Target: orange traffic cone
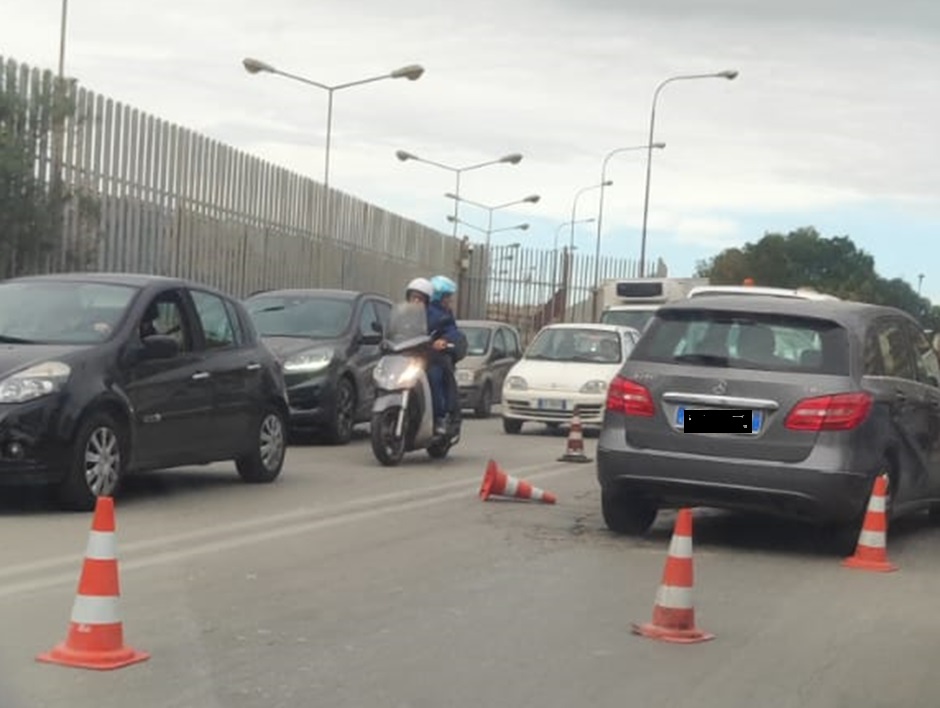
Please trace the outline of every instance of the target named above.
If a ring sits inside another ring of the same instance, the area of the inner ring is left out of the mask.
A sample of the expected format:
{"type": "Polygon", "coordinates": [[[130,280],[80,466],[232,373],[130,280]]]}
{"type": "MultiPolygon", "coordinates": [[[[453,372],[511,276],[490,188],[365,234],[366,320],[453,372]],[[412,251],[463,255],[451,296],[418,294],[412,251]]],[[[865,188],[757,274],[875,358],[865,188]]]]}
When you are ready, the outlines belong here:
{"type": "Polygon", "coordinates": [[[681,509],[677,518],[661,583],[656,596],[651,624],[632,624],[632,631],[644,637],[677,643],[697,643],[713,639],[714,635],[697,629],[695,625],[695,614],[692,593],[693,584],[692,509],[681,509]]]}
{"type": "Polygon", "coordinates": [[[561,462],[587,463],[593,461],[584,453],[584,447],[582,426],[578,409],[576,408],[573,413],[569,434],[566,444],[566,452],[557,460],[561,462]]]}
{"type": "Polygon", "coordinates": [[[116,554],[115,519],[113,499],[109,497],[98,497],[82,571],[71,615],[70,625],[66,639],[51,650],[38,656],[37,661],[74,667],[101,670],[116,669],[149,659],[149,654],[125,646],[123,642],[123,626],[119,609],[119,575],[116,554]]]}
{"type": "Polygon", "coordinates": [[[538,501],[548,504],[556,504],[556,496],[532,485],[528,482],[504,473],[494,461],[490,459],[479,492],[480,497],[484,502],[492,496],[500,496],[538,501]]]}
{"type": "Polygon", "coordinates": [[[882,475],[876,478],[854,556],[844,560],[842,565],[848,568],[880,572],[895,572],[898,568],[889,561],[886,550],[887,519],[886,510],[886,500],[888,484],[888,475],[882,475]]]}

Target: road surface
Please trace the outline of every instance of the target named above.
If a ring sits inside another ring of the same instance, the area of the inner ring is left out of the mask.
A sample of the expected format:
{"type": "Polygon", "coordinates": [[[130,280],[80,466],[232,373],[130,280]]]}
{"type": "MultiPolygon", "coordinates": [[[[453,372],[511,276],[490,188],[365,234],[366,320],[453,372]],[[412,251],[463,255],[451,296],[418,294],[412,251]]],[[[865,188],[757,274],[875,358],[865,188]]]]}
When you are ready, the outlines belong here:
{"type": "Polygon", "coordinates": [[[936,705],[940,688],[939,533],[917,519],[899,526],[888,547],[901,571],[886,576],[847,570],[812,547],[812,536],[799,527],[699,510],[695,525],[696,603],[699,626],[718,635],[711,643],[677,647],[630,635],[630,622],[649,620],[674,516],[662,513],[650,538],[620,539],[603,530],[593,464],[557,464],[565,439],[537,432],[506,437],[497,419],[470,422],[453,458],[438,464],[418,452],[398,470],[378,467],[364,437],[344,448],[309,445],[291,448],[283,477],[272,487],[243,486],[228,465],[137,478],[116,505],[126,643],[153,655],[147,663],[102,673],[36,663],[33,657],[64,638],[91,517],[50,511],[28,495],[7,495],[0,509],[0,705],[4,708],[256,708],[497,708],[641,707],[648,708],[864,708],[936,705]],[[505,469],[559,495],[558,506],[480,501],[474,496],[490,455],[505,469]]]}

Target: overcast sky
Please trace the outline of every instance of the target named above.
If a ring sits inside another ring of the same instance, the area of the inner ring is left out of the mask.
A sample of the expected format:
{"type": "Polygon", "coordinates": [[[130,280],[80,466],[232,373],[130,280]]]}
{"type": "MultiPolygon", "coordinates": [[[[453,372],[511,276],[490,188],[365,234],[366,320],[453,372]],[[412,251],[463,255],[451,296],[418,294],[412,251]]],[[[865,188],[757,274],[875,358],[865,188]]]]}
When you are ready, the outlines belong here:
{"type": "MultiPolygon", "coordinates": [[[[663,90],[658,107],[656,137],[668,146],[654,155],[648,255],[665,259],[673,275],[689,275],[697,260],[772,231],[815,225],[827,236],[847,234],[875,256],[880,272],[912,281],[924,272],[924,294],[940,300],[940,230],[940,1],[796,0],[782,4],[753,0],[530,0],[445,3],[420,0],[264,0],[164,0],[148,3],[120,0],[71,0],[66,70],[85,86],[318,179],[322,178],[326,93],[279,77],[246,74],[239,63],[247,55],[327,84],[360,79],[416,62],[427,70],[419,82],[387,81],[336,93],[332,177],[335,187],[447,232],[453,176],[431,166],[394,159],[399,148],[458,167],[521,151],[526,157],[518,166],[499,165],[464,175],[462,196],[495,205],[539,193],[540,204],[496,213],[496,228],[529,221],[530,231],[499,234],[493,240],[550,246],[558,225],[570,219],[574,192],[598,182],[602,157],[613,148],[645,144],[653,89],[665,77],[737,69],[738,80],[679,81],[663,90]]],[[[56,67],[60,0],[0,0],[0,54],[37,66],[56,67]]],[[[627,152],[612,159],[602,238],[604,253],[638,256],[645,167],[643,152],[627,152]]],[[[597,216],[596,191],[579,200],[577,219],[597,216]]],[[[578,248],[593,250],[595,233],[588,226],[577,231],[578,248]]],[[[461,218],[485,227],[484,213],[465,207],[461,218]]]]}

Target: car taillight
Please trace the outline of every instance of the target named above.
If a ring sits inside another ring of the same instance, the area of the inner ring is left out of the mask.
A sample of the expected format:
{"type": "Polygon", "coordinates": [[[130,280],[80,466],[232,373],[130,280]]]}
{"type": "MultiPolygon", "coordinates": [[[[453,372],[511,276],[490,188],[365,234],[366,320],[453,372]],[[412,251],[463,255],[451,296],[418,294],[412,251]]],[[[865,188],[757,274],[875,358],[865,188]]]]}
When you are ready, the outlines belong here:
{"type": "Polygon", "coordinates": [[[785,421],[785,427],[790,430],[801,431],[842,431],[854,429],[864,421],[872,407],[872,397],[866,392],[839,394],[803,399],[791,410],[785,421]]]}
{"type": "Polygon", "coordinates": [[[647,388],[633,381],[617,376],[610,383],[607,396],[606,407],[608,411],[619,413],[630,416],[652,417],[654,413],[654,406],[652,396],[647,388]]]}

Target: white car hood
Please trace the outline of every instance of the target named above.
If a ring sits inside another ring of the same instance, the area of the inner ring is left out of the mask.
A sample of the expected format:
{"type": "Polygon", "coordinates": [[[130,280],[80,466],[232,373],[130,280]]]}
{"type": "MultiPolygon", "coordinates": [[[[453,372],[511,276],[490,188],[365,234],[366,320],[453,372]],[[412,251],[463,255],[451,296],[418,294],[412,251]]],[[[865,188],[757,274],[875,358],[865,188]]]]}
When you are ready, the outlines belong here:
{"type": "Polygon", "coordinates": [[[522,360],[512,368],[507,377],[518,376],[525,380],[529,389],[566,391],[567,392],[578,392],[588,382],[594,380],[603,380],[608,382],[614,378],[622,367],[623,363],[609,364],[574,362],[560,362],[537,360],[522,360]]]}

